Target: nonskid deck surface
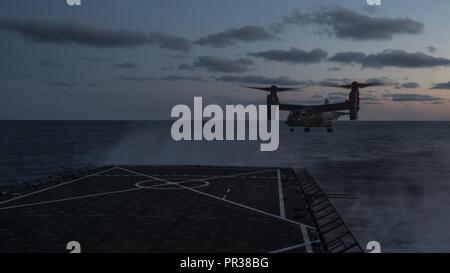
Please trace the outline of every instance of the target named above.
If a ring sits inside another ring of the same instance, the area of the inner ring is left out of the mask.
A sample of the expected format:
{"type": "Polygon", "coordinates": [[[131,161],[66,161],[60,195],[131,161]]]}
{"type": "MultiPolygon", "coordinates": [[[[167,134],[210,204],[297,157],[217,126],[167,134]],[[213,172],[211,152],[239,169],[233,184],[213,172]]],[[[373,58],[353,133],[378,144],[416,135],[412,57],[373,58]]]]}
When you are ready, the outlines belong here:
{"type": "Polygon", "coordinates": [[[319,240],[299,190],[298,182],[292,169],[277,168],[214,167],[202,166],[113,166],[97,168],[77,178],[25,187],[17,187],[14,194],[3,194],[0,198],[0,252],[68,252],[65,247],[69,241],[79,241],[83,252],[304,252],[315,252],[319,240]]]}

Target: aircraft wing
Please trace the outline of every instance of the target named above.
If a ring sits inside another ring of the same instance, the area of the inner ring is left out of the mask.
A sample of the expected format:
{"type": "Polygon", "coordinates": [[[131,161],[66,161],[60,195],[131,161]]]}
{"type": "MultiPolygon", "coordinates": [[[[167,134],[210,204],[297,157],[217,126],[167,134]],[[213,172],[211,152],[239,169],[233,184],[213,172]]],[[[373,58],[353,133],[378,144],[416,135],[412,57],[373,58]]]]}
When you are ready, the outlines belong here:
{"type": "Polygon", "coordinates": [[[335,111],[348,110],[349,109],[349,105],[347,101],[346,102],[317,105],[301,105],[281,104],[279,105],[279,109],[281,110],[295,112],[299,111],[302,112],[330,112],[335,111]]]}

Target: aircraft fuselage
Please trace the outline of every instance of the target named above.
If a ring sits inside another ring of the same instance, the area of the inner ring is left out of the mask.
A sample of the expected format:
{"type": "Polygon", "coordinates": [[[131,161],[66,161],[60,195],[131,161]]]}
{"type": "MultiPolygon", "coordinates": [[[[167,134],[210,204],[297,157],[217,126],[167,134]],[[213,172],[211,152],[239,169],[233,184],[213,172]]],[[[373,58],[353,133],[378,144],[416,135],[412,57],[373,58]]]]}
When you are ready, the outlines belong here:
{"type": "Polygon", "coordinates": [[[341,112],[328,112],[306,113],[293,113],[291,112],[288,117],[287,124],[291,127],[303,127],[307,128],[314,127],[332,127],[337,121],[339,117],[346,114],[341,112]]]}

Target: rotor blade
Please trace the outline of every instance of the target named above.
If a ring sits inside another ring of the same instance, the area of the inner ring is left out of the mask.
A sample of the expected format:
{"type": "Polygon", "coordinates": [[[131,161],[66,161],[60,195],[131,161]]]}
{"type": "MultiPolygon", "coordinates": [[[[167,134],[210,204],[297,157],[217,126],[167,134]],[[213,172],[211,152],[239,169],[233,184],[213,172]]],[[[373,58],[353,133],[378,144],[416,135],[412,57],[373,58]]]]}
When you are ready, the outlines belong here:
{"type": "MultiPolygon", "coordinates": [[[[359,88],[362,88],[376,86],[381,86],[385,84],[378,82],[374,82],[372,83],[357,83],[359,88]]],[[[351,84],[341,85],[335,84],[337,85],[331,84],[326,84],[321,86],[329,87],[340,88],[349,89],[353,87],[353,85],[351,84]]]]}
{"type": "Polygon", "coordinates": [[[265,91],[271,92],[270,91],[272,90],[269,88],[257,87],[245,86],[241,86],[245,88],[260,90],[265,91]]]}
{"type": "Polygon", "coordinates": [[[252,89],[260,90],[269,92],[273,91],[278,92],[289,91],[293,90],[297,90],[299,88],[290,88],[268,87],[257,87],[247,86],[243,86],[241,87],[252,89]]]}
{"type": "Polygon", "coordinates": [[[277,91],[280,92],[287,91],[298,90],[298,88],[277,88],[277,91]]]}

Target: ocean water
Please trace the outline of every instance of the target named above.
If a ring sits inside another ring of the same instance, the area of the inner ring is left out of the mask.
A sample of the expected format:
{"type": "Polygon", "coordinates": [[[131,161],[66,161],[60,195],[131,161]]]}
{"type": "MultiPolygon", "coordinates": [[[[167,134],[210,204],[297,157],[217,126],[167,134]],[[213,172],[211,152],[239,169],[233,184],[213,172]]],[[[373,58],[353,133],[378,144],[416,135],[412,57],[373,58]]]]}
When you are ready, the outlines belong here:
{"type": "Polygon", "coordinates": [[[163,121],[156,122],[52,121],[0,121],[0,184],[21,182],[53,173],[88,165],[121,164],[197,164],[267,166],[307,168],[326,192],[354,194],[358,199],[333,199],[334,204],[362,245],[369,241],[379,241],[384,252],[450,252],[450,159],[450,122],[339,122],[333,134],[326,133],[324,129],[313,129],[309,134],[299,130],[291,133],[285,125],[280,126],[280,148],[275,152],[259,152],[259,142],[240,141],[226,142],[174,142],[170,136],[170,123],[163,121]]]}

